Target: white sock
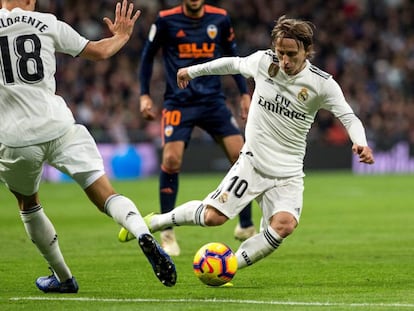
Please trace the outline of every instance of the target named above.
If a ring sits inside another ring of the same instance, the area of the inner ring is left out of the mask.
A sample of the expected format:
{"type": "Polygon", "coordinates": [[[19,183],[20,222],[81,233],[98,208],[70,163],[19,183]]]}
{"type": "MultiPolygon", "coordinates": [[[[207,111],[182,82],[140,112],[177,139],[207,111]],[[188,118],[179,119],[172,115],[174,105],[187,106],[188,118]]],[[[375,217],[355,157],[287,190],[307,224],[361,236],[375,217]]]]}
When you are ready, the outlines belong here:
{"type": "Polygon", "coordinates": [[[167,213],[163,214],[158,214],[154,215],[151,219],[151,227],[152,231],[157,231],[167,227],[173,226],[188,225],[198,225],[203,226],[205,225],[204,220],[205,205],[201,201],[197,200],[193,200],[185,203],[175,208],[171,211],[167,213]]]}
{"type": "Polygon", "coordinates": [[[41,205],[38,205],[27,211],[20,211],[20,215],[26,231],[29,237],[46,260],[55,273],[58,280],[63,282],[72,277],[71,271],[65,262],[59,247],[58,238],[54,226],[46,215],[41,205]]]}
{"type": "Polygon", "coordinates": [[[272,227],[268,226],[266,230],[263,231],[244,241],[240,246],[236,253],[238,264],[239,269],[243,268],[252,264],[267,256],[277,249],[283,240],[273,229],[272,227]]]}
{"type": "Polygon", "coordinates": [[[111,196],[106,200],[104,209],[105,209],[106,214],[113,218],[116,222],[133,234],[137,238],[142,234],[146,233],[150,233],[148,228],[145,222],[137,208],[133,202],[129,199],[124,196],[116,194],[111,196]]]}

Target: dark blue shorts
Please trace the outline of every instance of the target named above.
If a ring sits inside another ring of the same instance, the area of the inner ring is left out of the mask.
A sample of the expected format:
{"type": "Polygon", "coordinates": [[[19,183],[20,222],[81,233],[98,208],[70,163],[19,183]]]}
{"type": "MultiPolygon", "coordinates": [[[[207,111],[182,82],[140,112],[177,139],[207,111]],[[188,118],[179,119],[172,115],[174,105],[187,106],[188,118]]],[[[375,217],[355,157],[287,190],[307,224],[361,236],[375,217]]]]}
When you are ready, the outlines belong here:
{"type": "Polygon", "coordinates": [[[175,141],[184,141],[187,146],[194,128],[195,126],[199,127],[205,131],[214,139],[234,135],[241,134],[240,130],[235,119],[223,99],[220,103],[191,105],[185,107],[173,105],[167,101],[164,104],[161,126],[163,138],[163,143],[175,141]]]}

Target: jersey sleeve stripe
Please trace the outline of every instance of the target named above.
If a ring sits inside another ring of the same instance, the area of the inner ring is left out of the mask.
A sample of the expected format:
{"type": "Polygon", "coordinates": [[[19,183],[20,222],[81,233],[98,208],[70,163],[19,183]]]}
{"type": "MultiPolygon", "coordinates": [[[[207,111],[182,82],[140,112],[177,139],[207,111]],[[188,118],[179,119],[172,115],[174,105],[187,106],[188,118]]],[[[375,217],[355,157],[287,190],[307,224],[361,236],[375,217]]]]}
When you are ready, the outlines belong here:
{"type": "Polygon", "coordinates": [[[331,76],[330,74],[325,72],[318,68],[312,65],[309,68],[310,71],[316,74],[325,79],[329,79],[331,76]]]}

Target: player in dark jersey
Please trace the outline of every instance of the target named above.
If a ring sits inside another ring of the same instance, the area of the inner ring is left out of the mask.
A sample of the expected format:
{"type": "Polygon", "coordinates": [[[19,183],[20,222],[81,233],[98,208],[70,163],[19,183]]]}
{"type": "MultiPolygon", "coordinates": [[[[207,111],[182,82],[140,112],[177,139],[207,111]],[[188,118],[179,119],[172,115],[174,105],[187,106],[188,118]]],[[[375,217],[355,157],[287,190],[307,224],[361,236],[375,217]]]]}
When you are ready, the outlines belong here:
{"type": "MultiPolygon", "coordinates": [[[[160,11],[155,22],[151,27],[142,55],[140,72],[141,94],[140,100],[142,116],[148,120],[153,120],[157,117],[152,109],[153,103],[150,93],[150,83],[155,55],[162,48],[166,77],[166,88],[162,113],[163,151],[159,184],[161,213],[172,211],[175,205],[178,189],[178,176],[181,168],[184,151],[190,140],[193,129],[197,126],[204,130],[222,147],[230,162],[234,163],[238,157],[239,153],[244,141],[236,122],[231,112],[225,104],[225,97],[222,90],[220,76],[208,76],[193,80],[187,89],[178,89],[176,79],[176,73],[179,68],[201,63],[224,56],[237,56],[236,45],[230,18],[224,9],[205,4],[203,0],[183,0],[182,5],[166,10],[160,11]]],[[[251,217],[251,205],[249,204],[240,214],[240,221],[235,230],[235,237],[240,240],[244,240],[256,233],[251,217]]],[[[235,75],[234,79],[241,94],[241,116],[245,121],[251,98],[248,93],[245,79],[240,75],[235,75]]],[[[164,249],[171,255],[179,255],[180,250],[171,227],[161,232],[161,241],[164,249]]],[[[134,237],[122,228],[119,234],[119,241],[127,241],[134,237]]]]}

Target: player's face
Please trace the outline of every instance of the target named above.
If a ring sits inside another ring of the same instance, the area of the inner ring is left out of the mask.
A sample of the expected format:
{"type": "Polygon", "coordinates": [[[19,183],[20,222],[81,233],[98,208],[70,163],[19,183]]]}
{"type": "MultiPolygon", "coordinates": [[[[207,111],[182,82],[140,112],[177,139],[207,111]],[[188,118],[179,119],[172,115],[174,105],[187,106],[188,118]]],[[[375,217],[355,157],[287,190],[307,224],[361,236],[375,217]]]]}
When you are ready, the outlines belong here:
{"type": "Polygon", "coordinates": [[[275,46],[275,51],[279,60],[279,64],[283,71],[288,75],[294,75],[300,72],[304,68],[307,55],[302,43],[298,45],[296,40],[289,38],[277,38],[275,46]]]}
{"type": "Polygon", "coordinates": [[[204,3],[204,0],[183,0],[183,4],[185,7],[186,11],[192,15],[195,15],[201,11],[204,3]]]}

